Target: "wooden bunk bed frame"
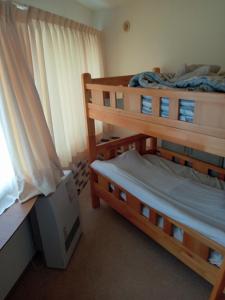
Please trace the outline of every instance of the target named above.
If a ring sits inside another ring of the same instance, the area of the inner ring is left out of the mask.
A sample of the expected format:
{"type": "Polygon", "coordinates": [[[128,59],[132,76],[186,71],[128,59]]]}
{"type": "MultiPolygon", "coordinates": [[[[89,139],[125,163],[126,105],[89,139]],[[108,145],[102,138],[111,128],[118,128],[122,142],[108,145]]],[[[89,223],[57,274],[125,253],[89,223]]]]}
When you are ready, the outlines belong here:
{"type": "MultiPolygon", "coordinates": [[[[183,165],[187,165],[205,174],[209,174],[213,171],[217,173],[220,179],[225,180],[225,169],[216,166],[181,154],[157,147],[157,137],[169,141],[203,151],[225,157],[225,94],[217,93],[192,92],[185,90],[163,90],[127,87],[131,76],[92,79],[89,73],[82,74],[88,140],[89,158],[90,163],[99,157],[104,160],[108,160],[133,147],[141,154],[150,153],[155,154],[183,165]],[[141,133],[133,136],[100,144],[96,144],[95,125],[95,119],[117,126],[123,127],[141,133]],[[195,114],[193,123],[179,122],[179,99],[195,100],[195,114]],[[152,115],[145,115],[141,113],[141,95],[152,96],[152,115]],[[168,97],[170,101],[169,119],[160,117],[160,97],[168,97]],[[123,109],[117,107],[117,98],[123,98],[123,109]],[[105,106],[104,98],[110,98],[110,106],[105,106]]],[[[142,215],[143,206],[149,207],[113,181],[90,168],[90,178],[92,202],[93,209],[100,207],[100,199],[104,200],[114,209],[183,262],[213,285],[210,300],[222,299],[225,285],[225,258],[220,268],[209,263],[208,258],[211,250],[216,250],[225,257],[225,247],[207,238],[196,231],[174,220],[150,207],[151,213],[149,219],[142,215]],[[185,234],[182,242],[177,241],[172,235],[173,226],[181,228],[185,234]],[[162,230],[157,225],[157,218],[160,216],[164,218],[164,225],[162,230]],[[126,202],[121,197],[121,192],[126,193],[126,202]],[[114,185],[114,189],[110,189],[110,184],[114,185]]]]}

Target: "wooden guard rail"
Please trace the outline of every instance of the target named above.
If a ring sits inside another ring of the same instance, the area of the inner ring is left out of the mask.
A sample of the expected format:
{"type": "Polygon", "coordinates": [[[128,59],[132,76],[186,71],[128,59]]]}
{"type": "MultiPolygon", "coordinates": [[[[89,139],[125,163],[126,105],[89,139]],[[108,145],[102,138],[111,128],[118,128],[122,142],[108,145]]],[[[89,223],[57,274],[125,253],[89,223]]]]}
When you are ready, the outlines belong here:
{"type": "Polygon", "coordinates": [[[96,146],[97,150],[97,154],[104,160],[107,160],[112,158],[128,150],[132,149],[136,149],[140,154],[151,153],[155,153],[156,149],[156,144],[157,140],[155,138],[147,136],[148,135],[139,134],[131,137],[130,137],[119,139],[105,143],[96,146]],[[148,143],[147,145],[147,141],[148,139],[148,143]]]}
{"type": "Polygon", "coordinates": [[[225,112],[225,95],[221,93],[194,92],[183,90],[166,90],[139,88],[133,88],[122,86],[118,86],[95,84],[87,84],[87,89],[91,89],[91,103],[105,107],[105,98],[110,99],[110,108],[118,109],[116,102],[118,98],[122,98],[124,103],[124,111],[141,114],[141,96],[148,96],[152,97],[152,114],[148,116],[142,114],[142,116],[157,121],[152,117],[156,117],[160,118],[160,106],[161,98],[169,98],[169,116],[167,120],[174,120],[177,122],[169,122],[167,126],[173,126],[178,122],[186,125],[182,126],[182,128],[188,127],[194,131],[207,132],[207,130],[212,131],[212,134],[216,136],[225,138],[225,120],[224,116],[225,112]],[[185,122],[179,120],[179,102],[181,99],[186,100],[193,100],[195,103],[194,119],[193,124],[185,122]],[[201,130],[196,128],[196,127],[200,126],[201,130]]]}
{"type": "Polygon", "coordinates": [[[220,269],[208,262],[210,251],[215,250],[225,256],[225,248],[199,234],[195,231],[186,226],[175,221],[158,211],[143,203],[120,186],[108,178],[96,172],[95,188],[98,195],[108,202],[109,202],[112,207],[127,218],[147,234],[158,242],[182,261],[190,266],[195,271],[209,281],[213,286],[218,278],[220,269]],[[179,241],[172,236],[172,231],[175,226],[183,230],[184,234],[183,237],[183,241],[179,241]],[[142,215],[142,207],[148,208],[150,212],[149,218],[142,215]],[[157,224],[158,217],[163,217],[164,223],[162,230],[157,224]],[[122,191],[126,196],[126,201],[121,196],[122,191]],[[110,185],[113,185],[114,189],[110,190],[110,185]]]}
{"type": "Polygon", "coordinates": [[[174,161],[182,165],[188,166],[204,174],[210,175],[213,170],[214,176],[221,180],[225,181],[225,169],[221,168],[217,166],[191,157],[183,154],[181,154],[161,148],[157,148],[157,139],[153,137],[146,135],[142,134],[138,134],[133,136],[119,139],[100,144],[96,146],[97,152],[101,159],[106,160],[110,159],[130,149],[136,149],[140,154],[144,154],[148,153],[160,155],[162,157],[168,160],[174,161]]]}
{"type": "Polygon", "coordinates": [[[220,93],[196,92],[178,89],[173,90],[159,89],[136,88],[127,86],[131,76],[126,76],[107,78],[92,79],[89,74],[84,74],[84,88],[86,95],[87,118],[91,119],[95,119],[103,121],[107,123],[122,127],[156,137],[199,150],[225,157],[225,93],[220,93]],[[179,114],[180,100],[193,100],[195,103],[193,124],[179,120],[179,114]],[[152,113],[148,115],[142,113],[142,96],[150,96],[152,99],[152,113]],[[165,97],[169,99],[169,115],[167,119],[160,116],[160,111],[161,99],[165,97]],[[117,102],[119,98],[122,98],[123,104],[123,108],[118,108],[117,102]],[[109,99],[109,106],[105,106],[105,99],[109,99]]]}

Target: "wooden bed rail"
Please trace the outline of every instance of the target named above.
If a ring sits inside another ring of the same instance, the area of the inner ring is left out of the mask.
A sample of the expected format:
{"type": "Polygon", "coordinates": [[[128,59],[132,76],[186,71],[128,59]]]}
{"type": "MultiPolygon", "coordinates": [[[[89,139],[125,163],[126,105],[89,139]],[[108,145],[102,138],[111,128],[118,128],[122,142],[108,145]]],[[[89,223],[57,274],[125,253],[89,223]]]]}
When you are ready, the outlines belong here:
{"type": "Polygon", "coordinates": [[[159,155],[168,160],[173,161],[182,165],[185,165],[194,169],[202,173],[211,176],[214,171],[213,176],[216,177],[221,180],[225,181],[225,169],[209,163],[190,157],[191,156],[181,154],[161,148],[158,148],[157,151],[159,155]]]}
{"type": "Polygon", "coordinates": [[[222,269],[215,266],[210,264],[208,260],[210,253],[210,251],[215,250],[225,256],[225,248],[215,242],[208,239],[186,226],[173,220],[167,216],[147,205],[142,202],[113,181],[97,172],[96,173],[95,182],[94,184],[97,195],[102,198],[107,202],[118,212],[124,216],[134,224],[164,247],[182,261],[190,266],[195,271],[202,276],[213,285],[219,280],[222,269]],[[174,227],[179,228],[183,230],[183,240],[180,241],[173,237],[173,231],[174,227]],[[159,227],[158,222],[158,217],[163,217],[164,222],[162,227],[159,227]],[[149,216],[143,215],[143,209],[146,208],[150,211],[149,216]]]}
{"type": "Polygon", "coordinates": [[[190,91],[178,89],[157,89],[128,87],[127,84],[131,76],[127,76],[108,78],[92,79],[90,74],[84,74],[84,89],[88,95],[86,98],[86,106],[87,114],[89,119],[95,119],[117,126],[127,128],[136,132],[139,132],[166,140],[199,150],[225,157],[225,93],[213,93],[190,91]],[[192,123],[179,120],[179,111],[182,100],[190,100],[194,101],[194,117],[192,123]],[[152,110],[151,114],[144,114],[142,111],[142,96],[149,96],[152,100],[152,110]],[[162,117],[160,111],[162,98],[169,98],[169,114],[168,118],[162,117]],[[117,105],[119,100],[122,104],[122,107],[117,105]]]}
{"type": "Polygon", "coordinates": [[[126,75],[128,76],[111,77],[100,78],[92,79],[92,84],[98,84],[113,85],[128,86],[129,82],[133,75],[126,75]]]}
{"type": "Polygon", "coordinates": [[[157,144],[157,140],[156,138],[141,134],[137,134],[129,137],[123,138],[108,142],[97,145],[97,153],[99,158],[105,160],[110,159],[128,150],[133,149],[137,150],[140,154],[151,153],[156,153],[157,144]]]}
{"type": "Polygon", "coordinates": [[[142,134],[135,134],[137,135],[128,136],[130,137],[118,138],[119,139],[109,141],[99,144],[96,146],[98,151],[100,151],[107,148],[112,148],[116,146],[116,147],[123,146],[126,144],[128,144],[140,141],[144,141],[149,138],[150,138],[149,136],[142,134]]]}
{"type": "MultiPolygon", "coordinates": [[[[211,251],[217,251],[225,258],[225,248],[188,227],[170,218],[162,213],[143,203],[120,186],[110,179],[91,169],[94,191],[97,202],[101,197],[112,207],[160,244],[212,284],[214,286],[209,300],[219,300],[224,289],[225,281],[225,260],[219,269],[208,261],[211,251]],[[178,241],[173,236],[174,227],[179,228],[183,231],[183,241],[178,241]],[[162,217],[164,221],[162,229],[157,224],[159,217],[162,217]],[[146,208],[152,213],[147,217],[143,215],[143,208],[146,208]],[[126,195],[125,199],[120,194],[126,195]]],[[[151,153],[156,154],[168,160],[174,161],[179,164],[188,166],[202,173],[210,175],[210,171],[214,171],[219,179],[225,180],[225,169],[216,166],[193,158],[186,155],[181,154],[161,148],[157,148],[157,139],[148,135],[138,134],[132,136],[111,141],[97,145],[96,150],[97,154],[101,155],[101,159],[106,160],[110,159],[130,149],[136,149],[140,154],[151,153]]],[[[99,201],[97,207],[101,204],[99,201]]]]}
{"type": "Polygon", "coordinates": [[[113,158],[130,149],[135,149],[141,154],[145,154],[149,153],[152,154],[156,154],[168,160],[178,163],[178,164],[187,166],[192,168],[199,172],[207,175],[216,177],[221,180],[225,181],[225,169],[209,163],[190,157],[190,156],[171,151],[157,146],[157,139],[153,137],[147,135],[141,134],[131,136],[127,137],[118,139],[104,143],[102,143],[96,146],[96,154],[99,159],[106,160],[113,158]]]}

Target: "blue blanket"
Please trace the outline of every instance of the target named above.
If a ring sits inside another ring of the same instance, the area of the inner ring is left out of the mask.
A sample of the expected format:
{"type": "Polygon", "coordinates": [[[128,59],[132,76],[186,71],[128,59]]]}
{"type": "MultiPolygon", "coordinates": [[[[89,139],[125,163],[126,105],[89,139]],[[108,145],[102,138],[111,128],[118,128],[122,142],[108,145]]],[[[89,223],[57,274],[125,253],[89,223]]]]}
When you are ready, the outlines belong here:
{"type": "MultiPolygon", "coordinates": [[[[179,120],[187,122],[193,122],[195,104],[193,100],[180,100],[179,105],[179,120]]],[[[147,114],[152,114],[152,97],[150,96],[142,96],[142,110],[141,108],[142,113],[147,114]]],[[[160,116],[166,118],[168,118],[169,114],[169,99],[165,97],[163,97],[162,99],[161,97],[160,108],[160,116]]]]}
{"type": "Polygon", "coordinates": [[[225,77],[217,75],[194,76],[194,73],[186,74],[182,76],[176,76],[174,73],[174,76],[169,76],[166,74],[160,74],[152,72],[143,72],[132,77],[129,84],[130,87],[158,88],[183,88],[185,89],[212,92],[225,92],[225,77]]]}

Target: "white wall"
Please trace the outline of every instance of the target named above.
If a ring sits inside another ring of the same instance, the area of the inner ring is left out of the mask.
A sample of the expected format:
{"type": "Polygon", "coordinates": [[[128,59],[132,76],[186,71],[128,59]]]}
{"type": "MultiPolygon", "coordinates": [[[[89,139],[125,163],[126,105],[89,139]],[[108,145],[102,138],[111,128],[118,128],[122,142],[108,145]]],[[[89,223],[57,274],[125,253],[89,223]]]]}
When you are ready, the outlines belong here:
{"type": "Polygon", "coordinates": [[[106,69],[107,75],[113,75],[130,74],[146,70],[150,70],[155,66],[160,66],[163,71],[175,71],[182,63],[195,63],[218,64],[225,66],[225,19],[224,15],[225,9],[225,0],[139,0],[137,1],[131,1],[126,5],[114,9],[98,11],[94,18],[96,26],[104,31],[104,44],[106,69]],[[123,32],[122,25],[125,20],[129,20],[131,24],[131,29],[129,33],[123,32]]]}
{"type": "Polygon", "coordinates": [[[87,25],[93,25],[92,12],[93,11],[85,7],[80,4],[75,2],[75,0],[20,0],[16,2],[18,2],[36,7],[68,18],[87,25]]]}

